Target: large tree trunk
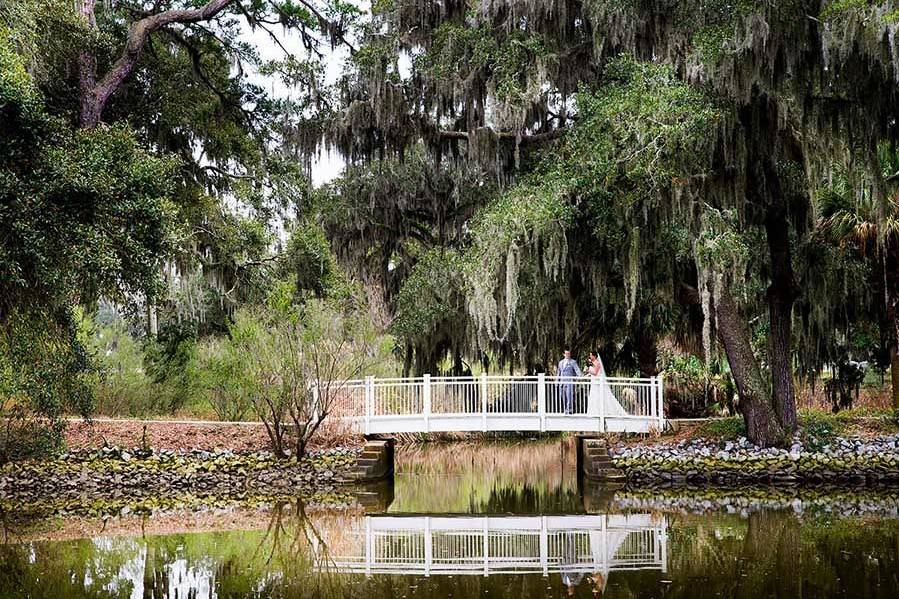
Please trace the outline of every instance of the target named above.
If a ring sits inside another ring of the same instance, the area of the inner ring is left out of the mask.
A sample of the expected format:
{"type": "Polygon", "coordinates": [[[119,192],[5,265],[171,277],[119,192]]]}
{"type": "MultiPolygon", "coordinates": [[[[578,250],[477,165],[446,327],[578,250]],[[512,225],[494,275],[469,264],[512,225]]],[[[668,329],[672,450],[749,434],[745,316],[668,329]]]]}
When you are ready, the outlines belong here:
{"type": "Polygon", "coordinates": [[[793,432],[797,425],[792,369],[792,310],[795,298],[795,281],[792,266],[788,215],[774,165],[768,162],[765,171],[772,203],[767,212],[765,224],[771,263],[771,281],[767,294],[770,324],[769,343],[774,407],[779,420],[786,431],[793,432]]]}
{"type": "Polygon", "coordinates": [[[716,289],[715,306],[717,333],[726,353],[739,394],[739,409],[743,416],[746,426],[748,439],[758,445],[765,447],[779,445],[785,442],[785,432],[779,421],[775,412],[759,365],[752,351],[750,330],[745,320],[739,312],[735,302],[728,289],[716,289]]]}

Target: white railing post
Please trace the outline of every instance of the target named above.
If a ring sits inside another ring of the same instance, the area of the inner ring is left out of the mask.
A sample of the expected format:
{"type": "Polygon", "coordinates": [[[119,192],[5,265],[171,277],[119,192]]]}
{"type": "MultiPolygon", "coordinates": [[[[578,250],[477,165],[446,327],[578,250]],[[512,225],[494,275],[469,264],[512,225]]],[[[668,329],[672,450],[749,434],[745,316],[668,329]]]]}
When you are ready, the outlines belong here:
{"type": "Polygon", "coordinates": [[[425,426],[425,432],[430,432],[430,426],[429,424],[431,412],[431,374],[423,374],[423,411],[425,426]]]}
{"type": "Polygon", "coordinates": [[[489,576],[489,534],[488,519],[484,517],[483,522],[483,559],[484,557],[483,574],[485,577],[489,576]]]}
{"type": "Polygon", "coordinates": [[[538,373],[537,390],[538,413],[540,420],[540,431],[545,433],[546,409],[546,377],[545,373],[538,373]]]}
{"type": "MultiPolygon", "coordinates": [[[[599,400],[599,424],[598,428],[599,432],[606,432],[605,411],[605,403],[603,395],[604,390],[601,386],[598,391],[599,395],[598,402],[599,400]]],[[[609,393],[611,393],[611,387],[608,383],[605,388],[609,389],[609,393]]],[[[589,386],[588,391],[589,393],[589,386]]],[[[588,401],[589,404],[589,398],[588,401]]]]}
{"type": "Polygon", "coordinates": [[[661,559],[661,569],[662,573],[667,573],[667,563],[668,561],[667,556],[668,552],[667,541],[668,538],[667,533],[667,527],[665,527],[657,536],[660,545],[661,559]]]}
{"type": "Polygon", "coordinates": [[[487,408],[488,390],[487,375],[485,371],[481,376],[480,392],[481,400],[482,426],[482,431],[487,432],[487,408]]]}
{"type": "Polygon", "coordinates": [[[365,516],[365,562],[366,560],[365,569],[365,573],[367,577],[371,575],[373,556],[374,541],[371,526],[371,516],[365,516]]]}
{"type": "Polygon", "coordinates": [[[539,543],[540,547],[540,559],[544,577],[548,577],[548,563],[549,559],[548,552],[548,538],[546,516],[541,516],[541,527],[539,543]]]}
{"type": "Polygon", "coordinates": [[[425,517],[425,543],[424,548],[425,570],[425,576],[429,578],[432,564],[433,547],[432,542],[432,534],[430,525],[431,517],[425,517]]]}
{"type": "Polygon", "coordinates": [[[657,408],[659,432],[664,432],[664,379],[662,374],[660,374],[656,377],[657,391],[657,408]]]}
{"type": "Polygon", "coordinates": [[[608,571],[611,567],[610,558],[608,554],[607,544],[608,542],[608,515],[602,517],[601,524],[601,554],[602,564],[598,564],[595,566],[597,571],[608,571]]]}
{"type": "Polygon", "coordinates": [[[365,380],[365,434],[371,434],[371,420],[374,410],[374,376],[368,376],[365,380]]]}

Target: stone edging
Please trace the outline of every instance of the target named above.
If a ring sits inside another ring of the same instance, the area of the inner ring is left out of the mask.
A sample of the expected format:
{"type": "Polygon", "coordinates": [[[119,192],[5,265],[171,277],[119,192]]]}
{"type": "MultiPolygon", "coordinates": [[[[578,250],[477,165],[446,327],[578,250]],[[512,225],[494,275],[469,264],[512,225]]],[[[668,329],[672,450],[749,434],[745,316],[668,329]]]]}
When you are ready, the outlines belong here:
{"type": "Polygon", "coordinates": [[[899,481],[899,435],[890,435],[868,440],[838,438],[824,446],[813,450],[805,448],[797,439],[789,449],[762,449],[751,444],[743,438],[735,442],[716,443],[705,440],[634,447],[620,446],[613,449],[613,458],[616,466],[625,472],[629,482],[644,484],[669,484],[673,483],[731,485],[767,483],[782,484],[805,483],[832,483],[858,485],[875,485],[899,481]]]}

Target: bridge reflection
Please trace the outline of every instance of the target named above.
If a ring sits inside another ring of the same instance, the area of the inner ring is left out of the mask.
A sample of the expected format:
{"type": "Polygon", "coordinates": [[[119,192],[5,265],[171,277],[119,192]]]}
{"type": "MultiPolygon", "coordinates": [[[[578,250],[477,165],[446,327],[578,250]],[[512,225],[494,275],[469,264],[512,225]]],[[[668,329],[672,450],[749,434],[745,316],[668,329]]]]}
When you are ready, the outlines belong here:
{"type": "Polygon", "coordinates": [[[667,522],[662,516],[649,514],[604,514],[598,515],[494,516],[366,516],[352,522],[349,529],[341,532],[342,542],[332,548],[326,561],[329,567],[341,573],[432,575],[550,574],[607,573],[611,571],[646,569],[667,571],[667,522]]]}

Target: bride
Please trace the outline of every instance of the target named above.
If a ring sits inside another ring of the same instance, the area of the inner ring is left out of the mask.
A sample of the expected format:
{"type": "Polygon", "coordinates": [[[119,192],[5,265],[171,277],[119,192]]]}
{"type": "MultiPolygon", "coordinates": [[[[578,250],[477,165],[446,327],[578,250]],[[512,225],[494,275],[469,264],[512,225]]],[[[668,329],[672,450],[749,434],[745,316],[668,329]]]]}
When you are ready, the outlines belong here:
{"type": "Polygon", "coordinates": [[[598,353],[591,352],[589,359],[590,364],[587,369],[587,373],[591,378],[590,388],[587,405],[587,416],[623,416],[628,414],[613,394],[607,381],[604,367],[598,353]]]}

